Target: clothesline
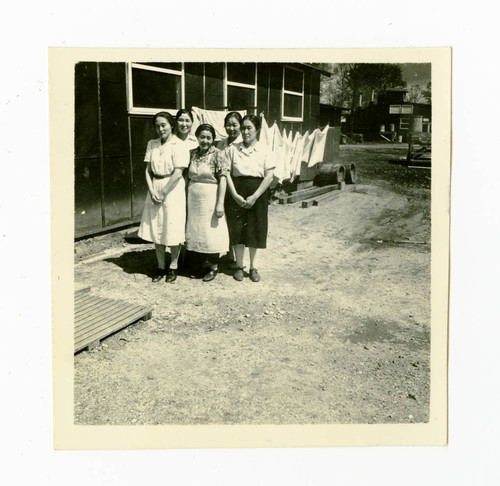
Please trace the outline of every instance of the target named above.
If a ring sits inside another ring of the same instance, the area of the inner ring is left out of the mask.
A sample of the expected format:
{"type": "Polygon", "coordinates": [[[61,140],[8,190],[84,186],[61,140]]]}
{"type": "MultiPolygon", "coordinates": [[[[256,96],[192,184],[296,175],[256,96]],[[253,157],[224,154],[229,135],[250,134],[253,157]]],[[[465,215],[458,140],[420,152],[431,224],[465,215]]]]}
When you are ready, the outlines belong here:
{"type": "MultiPolygon", "coordinates": [[[[287,181],[293,182],[300,174],[302,162],[306,162],[308,168],[315,166],[318,162],[323,162],[328,129],[328,125],[322,130],[316,129],[309,134],[309,130],[302,136],[299,131],[294,132],[283,129],[281,133],[276,122],[269,128],[265,117],[261,114],[261,120],[262,124],[259,138],[259,142],[267,147],[270,154],[275,160],[276,167],[274,172],[276,180],[280,183],[287,181]]],[[[205,110],[194,106],[192,110],[194,118],[192,132],[202,123],[209,123],[214,127],[216,134],[216,139],[221,139],[227,137],[224,126],[224,119],[227,114],[226,111],[205,110]]],[[[246,110],[238,111],[243,117],[247,114],[246,110]]]]}

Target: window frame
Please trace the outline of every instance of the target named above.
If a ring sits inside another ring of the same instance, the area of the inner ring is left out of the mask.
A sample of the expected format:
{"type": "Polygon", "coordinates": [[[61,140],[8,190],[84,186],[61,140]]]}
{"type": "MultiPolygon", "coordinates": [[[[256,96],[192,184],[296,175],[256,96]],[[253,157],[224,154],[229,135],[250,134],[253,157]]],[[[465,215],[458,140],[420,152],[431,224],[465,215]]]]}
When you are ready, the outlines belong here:
{"type": "Polygon", "coordinates": [[[303,122],[304,118],[304,110],[305,88],[305,72],[298,68],[287,65],[283,66],[282,84],[281,107],[281,121],[303,122]],[[285,70],[288,69],[300,72],[302,75],[302,91],[301,93],[285,89],[285,70]],[[298,97],[301,97],[301,117],[295,117],[285,116],[285,95],[290,95],[298,97]]]}
{"type": "Polygon", "coordinates": [[[411,124],[411,118],[405,118],[401,117],[400,120],[399,126],[399,130],[410,130],[411,124]],[[403,125],[407,125],[408,126],[403,126],[403,125]]]}
{"type": "MultiPolygon", "coordinates": [[[[254,106],[245,108],[248,114],[252,110],[255,114],[257,110],[257,77],[258,63],[254,61],[255,69],[255,75],[254,84],[249,84],[232,81],[228,81],[228,75],[227,62],[224,62],[224,71],[223,94],[223,102],[225,109],[225,111],[229,111],[228,100],[228,86],[245,88],[254,90],[254,106]]],[[[237,111],[243,111],[238,109],[237,109],[237,111]]]]}
{"type": "Polygon", "coordinates": [[[161,111],[167,112],[175,116],[178,110],[185,107],[185,69],[184,62],[181,63],[181,69],[180,71],[137,63],[127,62],[126,67],[127,102],[127,110],[129,115],[153,115],[161,111]],[[153,108],[133,106],[133,92],[132,69],[140,69],[150,71],[158,72],[166,74],[180,76],[181,100],[181,106],[175,109],[158,107],[153,108]]]}
{"type": "Polygon", "coordinates": [[[389,105],[389,114],[414,115],[413,114],[414,108],[413,104],[393,104],[389,105]]]}

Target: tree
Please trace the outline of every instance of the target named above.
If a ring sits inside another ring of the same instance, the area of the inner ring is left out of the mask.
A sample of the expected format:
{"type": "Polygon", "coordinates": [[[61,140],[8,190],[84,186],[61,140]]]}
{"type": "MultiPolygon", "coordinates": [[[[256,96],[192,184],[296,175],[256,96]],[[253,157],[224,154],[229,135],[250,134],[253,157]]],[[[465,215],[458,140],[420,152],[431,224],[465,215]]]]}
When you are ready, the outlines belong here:
{"type": "Polygon", "coordinates": [[[431,103],[431,82],[428,82],[424,90],[420,85],[413,85],[408,88],[408,92],[406,98],[408,102],[415,103],[431,103]]]}
{"type": "Polygon", "coordinates": [[[431,81],[429,81],[426,86],[426,89],[422,92],[423,96],[427,103],[431,104],[432,92],[432,88],[431,81]]]}
{"type": "MultiPolygon", "coordinates": [[[[372,93],[377,96],[388,88],[407,85],[403,79],[401,66],[399,64],[387,63],[350,63],[346,64],[324,65],[321,67],[334,73],[330,78],[323,77],[321,84],[320,95],[321,102],[351,108],[351,114],[359,104],[360,96],[365,99],[371,99],[372,93]]],[[[351,115],[351,133],[353,128],[353,118],[351,115]]]]}
{"type": "Polygon", "coordinates": [[[336,106],[350,107],[350,100],[351,98],[346,76],[348,65],[346,64],[327,64],[320,67],[325,70],[329,71],[333,73],[331,77],[322,76],[320,87],[320,102],[336,106]]]}
{"type": "Polygon", "coordinates": [[[420,85],[412,85],[408,87],[408,92],[406,96],[406,101],[412,103],[424,103],[427,101],[426,100],[423,94],[423,91],[420,85]]]}

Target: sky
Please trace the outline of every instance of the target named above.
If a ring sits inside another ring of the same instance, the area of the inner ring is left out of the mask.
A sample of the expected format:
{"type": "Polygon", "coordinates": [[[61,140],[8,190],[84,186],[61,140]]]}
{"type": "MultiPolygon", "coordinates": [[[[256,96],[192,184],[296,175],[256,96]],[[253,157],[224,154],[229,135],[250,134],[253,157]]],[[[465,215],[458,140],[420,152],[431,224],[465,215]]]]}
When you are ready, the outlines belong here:
{"type": "Polygon", "coordinates": [[[431,81],[431,63],[408,63],[402,65],[403,77],[408,85],[413,85],[417,84],[421,86],[421,87],[425,87],[428,82],[431,81]]]}

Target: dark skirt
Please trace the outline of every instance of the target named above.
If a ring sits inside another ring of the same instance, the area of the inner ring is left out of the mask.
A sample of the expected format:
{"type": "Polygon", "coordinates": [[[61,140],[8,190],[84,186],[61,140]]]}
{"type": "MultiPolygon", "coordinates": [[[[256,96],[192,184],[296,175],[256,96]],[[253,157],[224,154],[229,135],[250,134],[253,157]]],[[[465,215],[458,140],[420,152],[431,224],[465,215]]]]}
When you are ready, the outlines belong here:
{"type": "MultiPolygon", "coordinates": [[[[268,200],[269,202],[268,190],[266,190],[257,200],[252,208],[248,209],[239,207],[228,191],[226,192],[225,208],[230,241],[230,245],[237,245],[242,244],[248,247],[265,249],[267,244],[268,222],[268,200]]],[[[255,193],[263,179],[255,177],[234,177],[233,182],[237,193],[245,199],[255,193]]]]}

